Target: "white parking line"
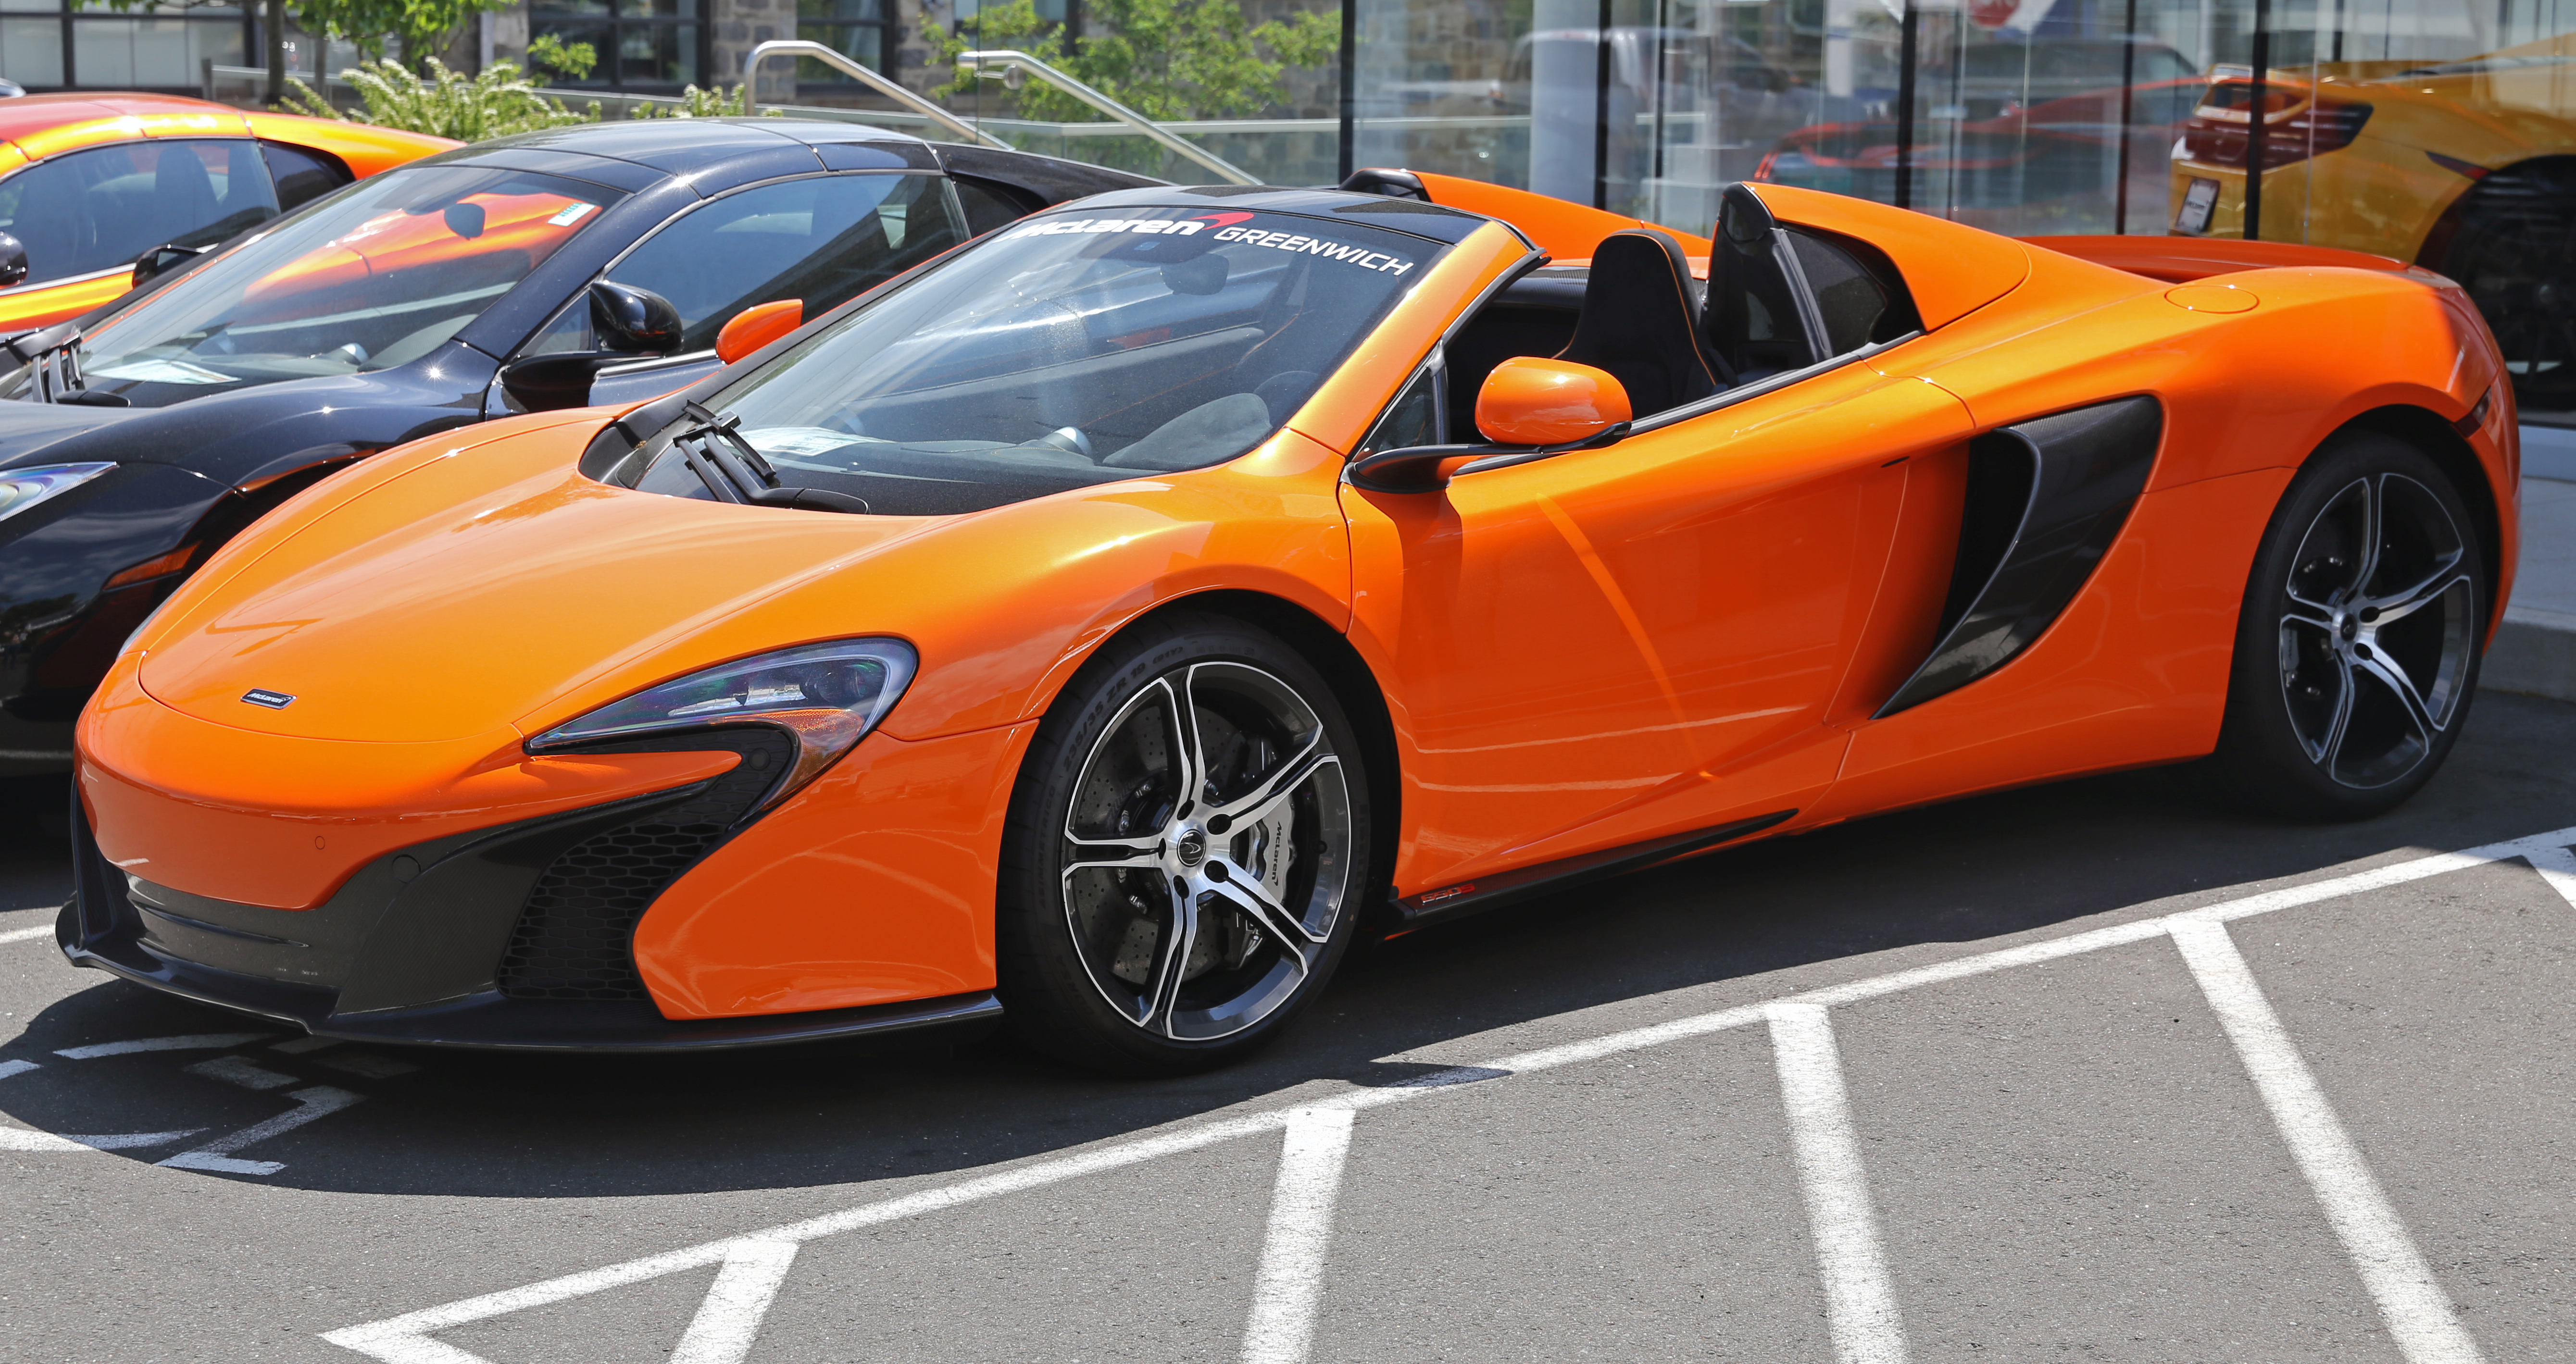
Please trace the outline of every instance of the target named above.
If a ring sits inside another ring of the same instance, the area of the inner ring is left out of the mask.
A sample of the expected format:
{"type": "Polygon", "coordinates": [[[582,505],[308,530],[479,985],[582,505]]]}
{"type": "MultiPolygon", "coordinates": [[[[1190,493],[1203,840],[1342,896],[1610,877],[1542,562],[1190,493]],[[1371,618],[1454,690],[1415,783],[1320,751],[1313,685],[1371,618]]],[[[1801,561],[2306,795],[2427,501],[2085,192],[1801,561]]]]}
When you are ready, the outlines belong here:
{"type": "Polygon", "coordinates": [[[125,1040],[59,1049],[53,1054],[68,1059],[82,1060],[141,1053],[177,1050],[226,1049],[261,1040],[274,1034],[262,1032],[167,1036],[125,1040]]]}
{"type": "Polygon", "coordinates": [[[1768,1009],[1769,1030],[1828,1310],[1828,1323],[1839,1364],[1905,1364],[1908,1353],[1863,1165],[1828,1010],[1817,1004],[1789,1001],[1768,1009]]]}
{"type": "Polygon", "coordinates": [[[16,929],[0,932],[0,944],[44,938],[52,938],[55,934],[54,925],[48,923],[32,927],[16,929]]]}
{"type": "MultiPolygon", "coordinates": [[[[323,1340],[392,1364],[489,1364],[481,1357],[430,1337],[436,1331],[722,1262],[767,1243],[811,1241],[1285,1128],[1294,1116],[1320,1109],[1365,1110],[1488,1079],[1545,1070],[1768,1021],[1782,1010],[1829,1007],[2111,947],[2514,859],[2540,864],[2549,884],[2576,905],[2576,863],[2566,857],[2576,826],[2458,852],[2433,855],[2151,918],[1665,1022],[1425,1075],[1401,1086],[1348,1091],[1317,1101],[1229,1118],[1067,1155],[772,1228],[448,1303],[326,1333],[323,1340]]],[[[2419,1364],[2454,1358],[2436,1354],[2409,1358],[2419,1364]]]]}
{"type": "Polygon", "coordinates": [[[296,1101],[299,1107],[156,1163],[164,1167],[261,1176],[273,1174],[285,1168],[282,1162],[236,1159],[229,1154],[363,1101],[363,1095],[329,1086],[311,1086],[282,1096],[296,1101]]]}
{"type": "Polygon", "coordinates": [[[1241,1356],[1244,1364],[1297,1364],[1307,1358],[1322,1287],[1323,1266],[1332,1231],[1333,1215],[1356,1115],[1350,1108],[1312,1108],[1292,1111],[1286,1119],[1283,1152],[1274,1187],[1271,1212],[1241,1356]]]}
{"type": "Polygon", "coordinates": [[[2269,1003],[2222,923],[2198,922],[2175,926],[2172,936],[2245,1065],[2280,1132],[2378,1306],[2403,1354],[2413,1364],[2481,1364],[2480,1352],[2269,1003]]]}
{"type": "Polygon", "coordinates": [[[670,1364],[740,1364],[753,1343],[767,1311],[800,1247],[795,1241],[752,1241],[739,1242],[728,1254],[714,1282],[670,1359],[670,1364]]]}

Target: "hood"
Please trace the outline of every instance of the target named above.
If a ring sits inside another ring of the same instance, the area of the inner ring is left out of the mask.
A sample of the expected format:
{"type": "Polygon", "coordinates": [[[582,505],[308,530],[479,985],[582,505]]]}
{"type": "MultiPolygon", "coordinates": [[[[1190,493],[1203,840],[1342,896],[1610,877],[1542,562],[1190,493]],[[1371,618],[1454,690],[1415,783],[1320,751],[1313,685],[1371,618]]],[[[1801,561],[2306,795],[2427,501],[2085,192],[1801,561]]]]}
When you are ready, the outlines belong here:
{"type": "Polygon", "coordinates": [[[136,410],[68,405],[0,401],[0,469],[52,462],[41,453],[61,441],[140,415],[136,410]]]}
{"type": "Polygon", "coordinates": [[[157,634],[138,679],[155,699],[190,716],[239,729],[302,738],[391,743],[435,742],[495,731],[600,676],[669,661],[645,683],[801,639],[727,639],[722,625],[760,600],[914,533],[929,522],[721,504],[611,488],[581,476],[573,466],[598,425],[581,423],[538,429],[427,459],[393,478],[364,483],[290,529],[249,534],[227,574],[157,634]],[[274,709],[242,699],[253,689],[293,698],[274,709]]]}

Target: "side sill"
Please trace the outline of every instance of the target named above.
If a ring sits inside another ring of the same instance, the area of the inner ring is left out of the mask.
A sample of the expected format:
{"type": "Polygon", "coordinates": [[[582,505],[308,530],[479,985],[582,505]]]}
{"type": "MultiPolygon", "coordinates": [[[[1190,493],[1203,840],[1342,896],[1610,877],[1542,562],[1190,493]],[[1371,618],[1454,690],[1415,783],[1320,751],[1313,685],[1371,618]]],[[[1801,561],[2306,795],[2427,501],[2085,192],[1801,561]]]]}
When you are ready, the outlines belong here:
{"type": "Polygon", "coordinates": [[[1795,817],[1797,810],[1784,810],[1711,828],[1542,863],[1394,900],[1399,932],[1443,923],[1601,879],[1609,878],[1769,829],[1795,817]]]}

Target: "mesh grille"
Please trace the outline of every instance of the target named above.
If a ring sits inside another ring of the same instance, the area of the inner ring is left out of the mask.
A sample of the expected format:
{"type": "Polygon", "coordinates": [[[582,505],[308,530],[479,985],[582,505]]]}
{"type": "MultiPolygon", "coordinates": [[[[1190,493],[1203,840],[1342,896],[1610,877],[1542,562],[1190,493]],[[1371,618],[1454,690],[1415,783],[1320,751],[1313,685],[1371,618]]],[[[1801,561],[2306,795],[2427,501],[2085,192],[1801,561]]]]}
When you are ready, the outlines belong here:
{"type": "Polygon", "coordinates": [[[536,881],[526,901],[497,976],[502,990],[512,998],[587,1000],[649,1000],[631,956],[631,937],[643,913],[672,881],[712,850],[779,775],[793,755],[793,740],[774,729],[748,727],[690,742],[637,743],[599,751],[670,751],[676,747],[743,751],[745,760],[691,800],[588,837],[557,856],[536,881]]]}

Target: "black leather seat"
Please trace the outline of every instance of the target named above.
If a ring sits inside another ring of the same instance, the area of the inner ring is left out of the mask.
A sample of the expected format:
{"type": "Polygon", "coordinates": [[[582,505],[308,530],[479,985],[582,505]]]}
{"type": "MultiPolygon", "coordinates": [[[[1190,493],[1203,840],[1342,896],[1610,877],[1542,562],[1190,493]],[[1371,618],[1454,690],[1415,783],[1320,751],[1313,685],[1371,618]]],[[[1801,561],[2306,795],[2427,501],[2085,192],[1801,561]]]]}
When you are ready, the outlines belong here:
{"type": "Polygon", "coordinates": [[[1715,394],[1726,386],[1703,344],[1699,305],[1681,246],[1672,236],[1652,230],[1626,230],[1603,239],[1592,258],[1581,310],[1572,339],[1555,358],[1598,367],[1618,378],[1627,393],[1635,416],[1640,418],[1715,394]]]}

